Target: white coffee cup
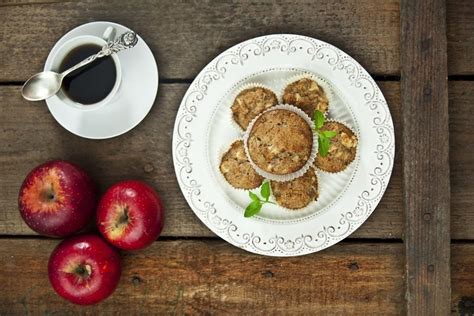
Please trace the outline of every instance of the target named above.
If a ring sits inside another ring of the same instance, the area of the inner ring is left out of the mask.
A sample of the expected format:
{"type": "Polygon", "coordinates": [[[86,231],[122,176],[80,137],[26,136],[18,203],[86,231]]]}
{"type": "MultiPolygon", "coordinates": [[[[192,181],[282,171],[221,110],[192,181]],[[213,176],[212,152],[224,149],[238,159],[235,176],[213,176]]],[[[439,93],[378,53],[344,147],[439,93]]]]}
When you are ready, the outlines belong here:
{"type": "MultiPolygon", "coordinates": [[[[66,58],[67,54],[77,47],[89,44],[94,44],[101,47],[107,43],[107,41],[111,40],[115,33],[114,28],[107,28],[104,33],[103,38],[90,35],[83,35],[72,38],[59,47],[53,56],[50,64],[46,66],[45,70],[58,71],[61,63],[66,58]]],[[[120,86],[122,74],[121,73],[121,65],[118,57],[115,53],[109,56],[114,60],[116,71],[116,78],[115,83],[109,94],[102,100],[96,103],[84,105],[71,99],[61,90],[53,97],[57,97],[67,105],[83,111],[90,111],[95,110],[109,103],[109,102],[116,94],[120,86]]],[[[87,91],[83,92],[87,94],[87,91]]]]}

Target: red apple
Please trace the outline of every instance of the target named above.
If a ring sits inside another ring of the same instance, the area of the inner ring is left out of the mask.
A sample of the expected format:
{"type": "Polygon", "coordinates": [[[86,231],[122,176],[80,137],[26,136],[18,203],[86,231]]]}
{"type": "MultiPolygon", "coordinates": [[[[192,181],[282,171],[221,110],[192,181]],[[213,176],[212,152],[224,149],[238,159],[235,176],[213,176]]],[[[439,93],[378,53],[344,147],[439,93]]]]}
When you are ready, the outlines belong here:
{"type": "Polygon", "coordinates": [[[162,204],[158,195],[150,186],[145,183],[138,181],[129,180],[117,183],[110,187],[100,200],[97,211],[97,225],[99,230],[106,240],[115,246],[122,249],[129,250],[141,249],[151,244],[159,235],[162,229],[164,220],[162,204]]]}
{"type": "Polygon", "coordinates": [[[72,237],[61,242],[54,250],[49,258],[48,269],[49,279],[54,289],[59,295],[73,303],[83,305],[87,305],[97,303],[103,300],[112,294],[119,283],[121,272],[121,268],[120,257],[117,251],[98,236],[94,235],[81,235],[72,237]]]}
{"type": "Polygon", "coordinates": [[[45,163],[35,168],[28,174],[21,187],[18,200],[19,204],[19,209],[22,217],[28,226],[35,231],[41,234],[53,237],[63,237],[74,233],[84,228],[87,224],[93,215],[96,202],[95,186],[87,174],[77,166],[67,161],[56,160],[45,163]]]}

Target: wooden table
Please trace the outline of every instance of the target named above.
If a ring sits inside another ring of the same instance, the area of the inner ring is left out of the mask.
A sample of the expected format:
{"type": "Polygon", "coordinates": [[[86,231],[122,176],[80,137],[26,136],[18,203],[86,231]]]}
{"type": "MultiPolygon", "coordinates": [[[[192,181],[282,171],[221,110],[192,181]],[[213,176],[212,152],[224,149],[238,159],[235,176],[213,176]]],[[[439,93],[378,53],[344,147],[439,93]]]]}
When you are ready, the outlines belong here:
{"type": "Polygon", "coordinates": [[[432,315],[474,313],[474,4],[472,0],[412,0],[244,1],[82,1],[2,0],[0,4],[0,177],[0,314],[64,314],[68,313],[183,314],[391,314],[432,315]],[[356,58],[375,78],[387,100],[395,123],[397,144],[395,167],[387,192],[375,212],[361,228],[344,241],[322,252],[295,258],[271,258],[247,253],[220,240],[201,223],[187,205],[175,180],[171,152],[172,129],[178,106],[190,82],[207,62],[228,47],[252,37],[279,32],[303,34],[332,43],[356,58]],[[153,185],[160,192],[166,207],[166,225],[161,238],[146,250],[123,254],[124,271],[118,289],[107,301],[93,307],[77,307],[56,296],[49,284],[46,269],[48,257],[58,240],[38,236],[23,223],[17,209],[18,189],[26,173],[37,164],[52,158],[67,159],[78,163],[91,173],[103,190],[116,181],[129,178],[141,179],[153,185]],[[118,138],[96,141],[79,138],[69,133],[56,123],[44,105],[25,102],[20,95],[21,84],[32,74],[41,70],[51,46],[69,29],[87,22],[102,20],[114,21],[135,29],[147,42],[156,56],[161,76],[158,97],[149,115],[138,127],[118,138]]]}

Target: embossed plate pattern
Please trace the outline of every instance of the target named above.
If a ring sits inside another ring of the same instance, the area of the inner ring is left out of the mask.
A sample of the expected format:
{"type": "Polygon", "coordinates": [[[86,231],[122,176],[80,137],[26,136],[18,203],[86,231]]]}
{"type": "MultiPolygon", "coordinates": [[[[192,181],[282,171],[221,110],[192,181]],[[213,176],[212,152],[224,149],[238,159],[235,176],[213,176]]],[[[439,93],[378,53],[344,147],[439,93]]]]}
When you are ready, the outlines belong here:
{"type": "Polygon", "coordinates": [[[225,51],[208,64],[195,79],[184,96],[177,114],[173,136],[173,161],[179,185],[190,207],[205,225],[224,240],[245,250],[264,255],[277,256],[298,256],[322,250],[347,237],[363,223],[373,211],[382,197],[388,184],[393,167],[395,143],[392,119],[386,102],[379,88],[371,77],[354,59],[330,44],[308,37],[284,34],[264,36],[246,41],[225,51]],[[289,211],[279,207],[266,207],[259,216],[248,219],[243,217],[243,209],[248,201],[247,192],[233,189],[223,181],[218,170],[219,157],[229,144],[243,134],[232,124],[229,109],[234,94],[242,84],[256,82],[265,84],[280,92],[290,77],[302,73],[312,73],[328,83],[335,97],[330,105],[330,116],[349,124],[359,136],[359,147],[356,159],[344,172],[334,175],[318,171],[321,194],[319,199],[304,209],[296,211],[289,211]]]}

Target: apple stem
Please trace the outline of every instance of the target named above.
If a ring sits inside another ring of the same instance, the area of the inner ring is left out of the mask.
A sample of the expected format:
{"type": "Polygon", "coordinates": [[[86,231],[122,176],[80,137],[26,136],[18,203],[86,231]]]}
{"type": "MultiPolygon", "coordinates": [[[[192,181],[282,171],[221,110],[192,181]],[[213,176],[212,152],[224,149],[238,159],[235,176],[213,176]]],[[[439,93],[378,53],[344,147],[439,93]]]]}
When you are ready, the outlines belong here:
{"type": "Polygon", "coordinates": [[[55,193],[53,189],[51,188],[52,189],[45,190],[43,193],[44,199],[48,201],[54,201],[55,199],[55,193]]]}
{"type": "Polygon", "coordinates": [[[50,182],[52,183],[45,183],[45,185],[41,193],[43,199],[48,202],[54,202],[56,198],[55,186],[54,183],[50,182]]]}
{"type": "Polygon", "coordinates": [[[76,274],[83,278],[86,278],[90,276],[92,272],[92,269],[90,265],[88,264],[81,264],[79,265],[78,265],[75,271],[76,274]]]}
{"type": "Polygon", "coordinates": [[[120,218],[119,217],[118,225],[122,225],[128,223],[129,216],[128,215],[128,211],[129,213],[128,207],[125,207],[122,214],[120,218]]]}

